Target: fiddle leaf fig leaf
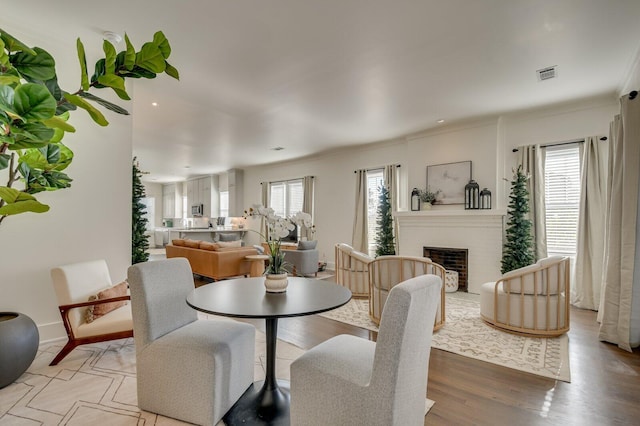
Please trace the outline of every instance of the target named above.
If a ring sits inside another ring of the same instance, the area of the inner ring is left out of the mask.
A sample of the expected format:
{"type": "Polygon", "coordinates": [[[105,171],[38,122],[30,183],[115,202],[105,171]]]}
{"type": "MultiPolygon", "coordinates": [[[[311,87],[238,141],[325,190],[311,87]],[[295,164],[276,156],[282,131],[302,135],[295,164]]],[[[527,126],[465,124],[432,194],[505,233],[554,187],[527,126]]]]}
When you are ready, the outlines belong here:
{"type": "Polygon", "coordinates": [[[31,83],[27,83],[19,86],[15,89],[14,98],[13,102],[15,111],[19,116],[28,121],[35,121],[47,119],[53,117],[56,111],[56,101],[47,88],[43,85],[31,83]]]}
{"type": "Polygon", "coordinates": [[[135,64],[136,56],[135,49],[130,40],[125,32],[126,53],[125,54],[124,65],[127,70],[132,70],[135,64]]]}
{"type": "Polygon", "coordinates": [[[170,56],[171,48],[169,43],[162,31],[157,31],[154,35],[153,39],[153,43],[158,47],[164,59],[166,59],[170,56]]]}
{"type": "Polygon", "coordinates": [[[107,109],[122,115],[129,115],[129,112],[125,109],[117,105],[96,96],[88,92],[80,92],[79,96],[93,101],[99,104],[107,109]]]}
{"type": "Polygon", "coordinates": [[[179,71],[174,67],[167,62],[165,61],[166,66],[165,71],[166,74],[172,77],[177,80],[179,80],[179,71]]]}
{"type": "Polygon", "coordinates": [[[50,54],[41,48],[35,47],[34,49],[36,56],[27,52],[18,52],[10,58],[12,65],[26,78],[41,81],[46,81],[55,77],[55,60],[50,54]]]}
{"type": "Polygon", "coordinates": [[[6,111],[13,114],[17,114],[13,106],[15,93],[14,89],[10,86],[6,85],[0,85],[0,108],[4,111],[6,111]]]}
{"type": "Polygon", "coordinates": [[[67,93],[65,93],[63,97],[76,106],[86,110],[94,121],[98,124],[102,126],[107,126],[108,122],[102,113],[98,110],[92,105],[79,96],[67,93]]]}
{"type": "Polygon", "coordinates": [[[155,44],[151,42],[148,42],[143,45],[141,50],[136,55],[136,59],[135,64],[147,70],[157,74],[163,72],[165,69],[165,59],[159,47],[155,44]]]}
{"type": "Polygon", "coordinates": [[[28,212],[42,213],[49,210],[49,206],[46,205],[39,202],[31,195],[25,192],[19,191],[15,189],[7,187],[0,187],[0,198],[4,200],[6,204],[0,208],[0,215],[11,215],[28,212]]]}
{"type": "Polygon", "coordinates": [[[8,154],[0,154],[0,170],[6,169],[8,167],[10,160],[10,155],[8,154]]]}
{"type": "Polygon", "coordinates": [[[4,200],[6,204],[0,208],[0,215],[13,215],[28,212],[43,213],[49,210],[50,207],[37,201],[32,195],[7,187],[0,187],[0,197],[4,200]]]}
{"type": "Polygon", "coordinates": [[[68,132],[73,133],[75,132],[75,128],[64,120],[57,116],[51,117],[53,118],[41,121],[50,128],[59,129],[68,132]]]}
{"type": "Polygon", "coordinates": [[[87,68],[86,61],[86,56],[84,46],[79,37],[76,42],[77,48],[77,52],[80,65],[81,69],[81,88],[85,91],[89,89],[89,84],[87,68]]]}
{"type": "Polygon", "coordinates": [[[103,76],[98,77],[98,81],[101,85],[112,88],[119,97],[124,100],[131,100],[126,91],[124,78],[113,74],[108,74],[103,76]]]}
{"type": "Polygon", "coordinates": [[[35,51],[27,46],[23,43],[13,37],[2,29],[0,27],[0,37],[4,43],[6,49],[10,52],[17,52],[21,51],[32,55],[36,55],[35,51]]]}
{"type": "Polygon", "coordinates": [[[105,40],[103,42],[103,50],[105,54],[105,74],[113,74],[115,73],[116,51],[113,45],[109,41],[105,40]]]}

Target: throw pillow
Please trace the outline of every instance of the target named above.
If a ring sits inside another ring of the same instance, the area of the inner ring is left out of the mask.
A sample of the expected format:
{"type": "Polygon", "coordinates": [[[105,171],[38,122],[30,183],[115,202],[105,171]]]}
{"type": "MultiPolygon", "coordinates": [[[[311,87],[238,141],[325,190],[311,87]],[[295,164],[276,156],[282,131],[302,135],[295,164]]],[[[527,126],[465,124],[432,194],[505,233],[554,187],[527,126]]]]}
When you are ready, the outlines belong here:
{"type": "MultiPolygon", "coordinates": [[[[102,316],[114,310],[126,305],[127,301],[119,301],[115,302],[107,303],[96,305],[88,306],[85,316],[85,322],[90,323],[102,316]]],[[[89,301],[102,300],[127,295],[128,284],[127,281],[123,281],[123,282],[101,291],[95,295],[91,295],[88,300],[89,301]]]]}
{"type": "Polygon", "coordinates": [[[238,234],[236,233],[222,233],[218,234],[219,241],[226,242],[235,241],[240,239],[238,234]]]}
{"type": "Polygon", "coordinates": [[[213,251],[219,246],[215,243],[214,243],[202,241],[203,242],[200,242],[199,248],[205,250],[213,251]]]}
{"type": "Polygon", "coordinates": [[[173,245],[176,246],[185,246],[185,240],[183,239],[173,239],[172,242],[173,245]]]}
{"type": "Polygon", "coordinates": [[[237,248],[241,247],[242,240],[237,240],[235,241],[227,241],[229,242],[220,241],[216,244],[221,248],[237,248]]]}
{"type": "Polygon", "coordinates": [[[315,249],[317,245],[317,240],[314,240],[310,241],[299,241],[298,246],[298,250],[308,250],[315,249]]]}
{"type": "Polygon", "coordinates": [[[185,242],[185,246],[191,248],[199,248],[200,240],[193,240],[187,239],[183,242],[185,242]]]}

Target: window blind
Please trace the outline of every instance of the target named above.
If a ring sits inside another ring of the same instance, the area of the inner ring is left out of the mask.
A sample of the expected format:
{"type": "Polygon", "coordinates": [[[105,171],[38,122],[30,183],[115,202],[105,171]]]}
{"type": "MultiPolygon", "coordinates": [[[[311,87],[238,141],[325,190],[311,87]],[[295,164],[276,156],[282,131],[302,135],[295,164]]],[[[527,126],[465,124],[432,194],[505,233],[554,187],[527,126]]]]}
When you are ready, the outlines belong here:
{"type": "Polygon", "coordinates": [[[303,180],[300,179],[281,182],[274,182],[270,183],[270,207],[274,209],[274,213],[282,217],[286,217],[291,216],[298,212],[302,211],[304,193],[303,188],[303,180]]]}
{"type": "Polygon", "coordinates": [[[545,193],[546,215],[547,249],[549,255],[562,255],[575,256],[577,239],[577,229],[579,214],[580,190],[580,163],[578,146],[564,146],[556,148],[548,147],[546,151],[545,164],[545,193]]]}

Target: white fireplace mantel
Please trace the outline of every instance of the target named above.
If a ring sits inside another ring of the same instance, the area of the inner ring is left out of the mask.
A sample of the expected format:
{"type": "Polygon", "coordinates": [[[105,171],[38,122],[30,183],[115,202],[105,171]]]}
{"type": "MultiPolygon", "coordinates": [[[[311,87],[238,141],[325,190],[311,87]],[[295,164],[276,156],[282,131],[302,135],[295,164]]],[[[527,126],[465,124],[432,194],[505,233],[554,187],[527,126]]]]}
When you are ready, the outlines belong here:
{"type": "Polygon", "coordinates": [[[480,286],[485,282],[494,281],[500,277],[503,237],[503,223],[506,212],[499,210],[452,210],[435,209],[426,211],[407,211],[393,212],[398,222],[399,233],[398,238],[399,254],[409,256],[422,256],[424,246],[468,249],[468,291],[472,293],[479,293],[480,286]]]}

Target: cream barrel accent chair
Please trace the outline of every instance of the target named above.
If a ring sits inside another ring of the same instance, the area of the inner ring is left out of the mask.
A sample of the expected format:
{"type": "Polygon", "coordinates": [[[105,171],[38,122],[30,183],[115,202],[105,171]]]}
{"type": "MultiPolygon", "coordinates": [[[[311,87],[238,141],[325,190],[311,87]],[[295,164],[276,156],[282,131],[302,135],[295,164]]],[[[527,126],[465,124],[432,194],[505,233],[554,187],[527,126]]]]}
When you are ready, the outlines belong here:
{"type": "Polygon", "coordinates": [[[432,275],[423,275],[408,280],[394,287],[390,292],[382,317],[377,342],[350,335],[338,335],[309,350],[291,364],[291,424],[298,426],[352,425],[383,426],[416,426],[424,424],[426,394],[433,322],[440,302],[442,282],[439,277],[432,275]]]}
{"type": "Polygon", "coordinates": [[[369,265],[373,258],[363,253],[357,251],[349,245],[344,243],[340,243],[335,245],[335,260],[336,282],[350,289],[353,297],[369,297],[369,265]]]}
{"type": "Polygon", "coordinates": [[[128,302],[129,298],[126,283],[121,283],[113,287],[106,260],[93,260],[56,267],[51,270],[51,276],[63,323],[68,339],[67,343],[52,361],[50,365],[56,365],[76,347],[80,345],[125,338],[133,336],[133,328],[131,308],[128,302]],[[107,312],[98,317],[97,310],[107,312]],[[92,310],[89,316],[88,310],[92,310]]]}
{"type": "Polygon", "coordinates": [[[230,320],[198,320],[196,311],[186,304],[186,297],[194,288],[193,276],[188,260],[184,258],[170,259],[136,264],[129,268],[128,275],[131,291],[136,352],[137,388],[138,405],[140,409],[200,425],[215,425],[254,381],[255,328],[251,325],[230,320]]]}
{"type": "MultiPolygon", "coordinates": [[[[445,282],[445,270],[441,265],[432,262],[429,258],[421,257],[399,256],[379,256],[369,264],[369,282],[370,286],[369,303],[369,314],[371,318],[376,324],[380,323],[381,316],[388,296],[391,289],[396,285],[406,280],[420,275],[431,274],[438,276],[443,283],[445,282]]],[[[445,324],[445,289],[443,284],[441,290],[442,292],[434,325],[434,331],[438,330],[445,324]]]]}
{"type": "Polygon", "coordinates": [[[553,337],[566,333],[570,327],[569,285],[570,269],[570,261],[568,257],[554,256],[539,260],[536,264],[514,270],[505,274],[495,283],[491,282],[483,284],[480,291],[481,299],[481,316],[484,321],[491,325],[509,332],[532,335],[543,337],[553,337]]]}

